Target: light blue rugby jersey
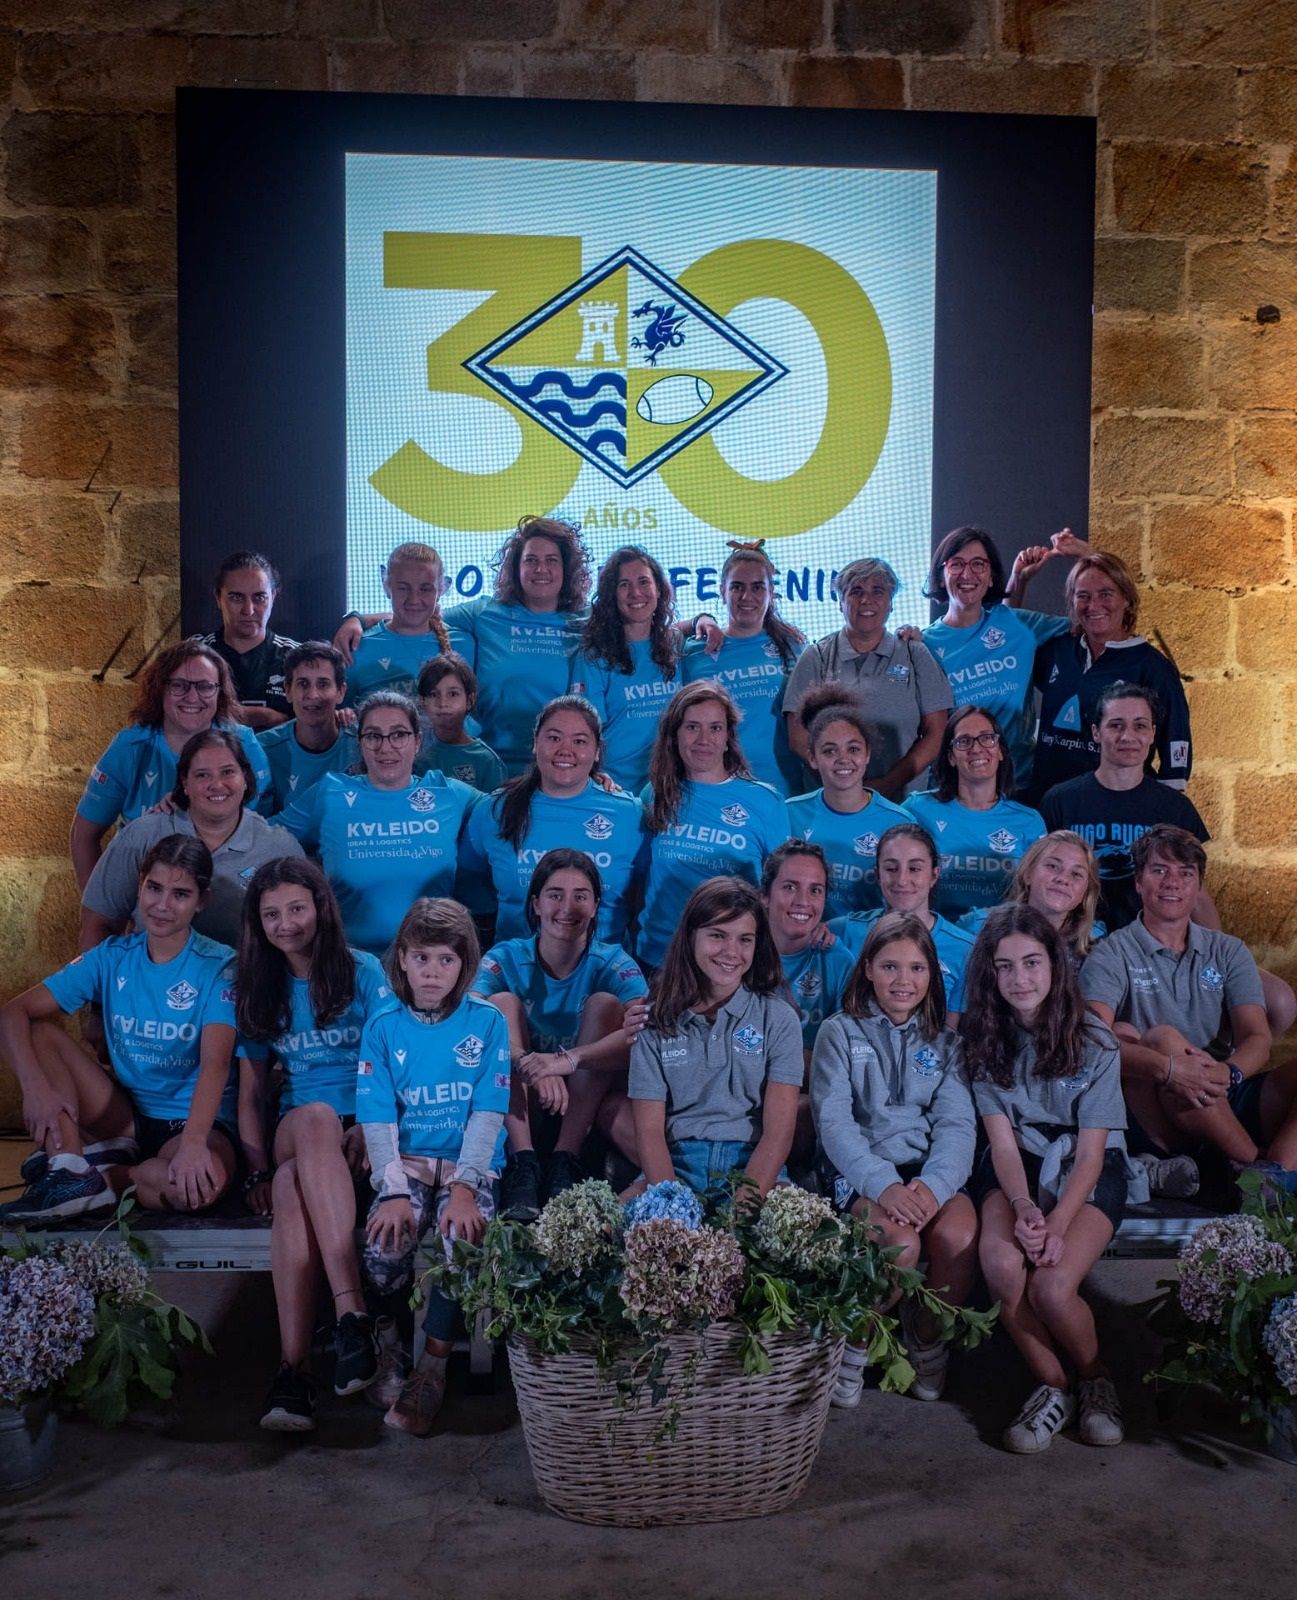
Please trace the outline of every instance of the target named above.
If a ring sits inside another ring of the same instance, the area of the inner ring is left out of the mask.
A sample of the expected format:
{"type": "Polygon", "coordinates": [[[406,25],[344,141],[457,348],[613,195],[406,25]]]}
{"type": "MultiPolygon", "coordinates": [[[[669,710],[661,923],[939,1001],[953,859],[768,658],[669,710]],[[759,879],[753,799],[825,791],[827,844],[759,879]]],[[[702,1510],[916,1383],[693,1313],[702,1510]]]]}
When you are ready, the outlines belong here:
{"type": "MultiPolygon", "coordinates": [[[[91,770],[75,814],[93,823],[109,825],[121,819],[133,820],[171,794],[175,786],[177,758],[167,743],[162,727],[132,725],[118,732],[91,770]]],[[[246,797],[247,808],[264,812],[269,806],[270,770],[264,753],[253,731],[245,725],[213,723],[218,730],[235,733],[251,765],[256,785],[256,796],[246,797]]]]}
{"type": "Polygon", "coordinates": [[[625,938],[633,886],[646,849],[641,804],[629,794],[606,791],[592,781],[574,798],[555,798],[536,790],[531,799],[530,821],[520,849],[516,850],[499,833],[501,794],[481,799],[465,830],[461,854],[463,886],[475,911],[489,910],[491,889],[496,896],[496,938],[510,939],[527,937],[526,895],[535,866],[549,850],[562,847],[579,849],[589,855],[599,870],[603,892],[596,928],[597,937],[619,943],[625,938]]]}
{"type": "Polygon", "coordinates": [[[624,1005],[648,995],[648,985],[633,958],[621,946],[597,940],[593,941],[574,970],[562,979],[547,971],[538,957],[536,936],[508,940],[493,946],[483,957],[472,989],[484,997],[507,992],[521,1000],[527,1016],[532,1047],[546,1053],[572,1046],[577,1040],[583,1007],[593,993],[608,993],[624,1005]]]}
{"type": "MultiPolygon", "coordinates": [[[[755,778],[770,785],[781,797],[786,795],[802,769],[789,750],[783,712],[784,693],[788,677],[778,647],[765,631],[748,638],[726,638],[717,657],[708,656],[702,641],[694,641],[686,647],[680,666],[684,683],[711,678],[726,688],[743,713],[738,732],[741,747],[755,778]]],[[[793,647],[795,657],[806,648],[804,643],[793,647]]]]}
{"type": "MultiPolygon", "coordinates": [[[[756,885],[766,856],[789,837],[788,811],[783,797],[764,784],[733,776],[718,785],[683,782],[678,820],[650,838],[647,877],[637,945],[638,959],[654,967],[660,966],[689,896],[704,880],[717,875],[741,876],[756,885]]],[[[646,806],[651,804],[651,787],[644,795],[646,806]]]]}
{"type": "MultiPolygon", "coordinates": [[[[117,1081],[145,1116],[170,1120],[188,1117],[200,1070],[202,1029],[211,1024],[235,1027],[234,951],[192,931],[183,949],[167,963],[156,963],[149,957],[147,932],[141,930],[128,935],[109,938],[43,981],[61,1010],[70,1014],[93,1000],[102,1007],[109,1056],[117,1081]]],[[[236,1081],[233,1068],[217,1115],[233,1126],[237,1116],[236,1081]]]]}
{"type": "Polygon", "coordinates": [[[890,827],[913,820],[907,811],[873,790],[869,805],[855,814],[838,813],[826,804],[822,788],[787,801],[791,835],[821,845],[829,865],[829,879],[824,920],[883,905],[877,879],[876,855],[879,840],[890,827]]]}
{"type": "Polygon", "coordinates": [[[940,853],[940,877],[934,893],[934,910],[955,919],[974,906],[992,906],[1001,900],[1027,847],[1048,831],[1038,811],[1003,798],[987,811],[973,811],[958,801],[939,802],[932,791],[907,796],[904,809],[930,834],[940,853]]]}
{"type": "Polygon", "coordinates": [[[837,943],[824,949],[806,948],[800,952],[780,956],[784,974],[801,1020],[804,1049],[813,1048],[820,1026],[826,1018],[841,1010],[843,993],[855,966],[855,960],[840,938],[837,943]]]}
{"type": "Polygon", "coordinates": [[[603,727],[604,749],[602,767],[618,784],[635,794],[647,783],[653,743],[666,706],[682,684],[679,661],[668,679],[651,656],[651,640],[628,642],[633,668],[628,675],[602,661],[593,661],[581,653],[572,658],[571,691],[584,696],[599,714],[603,727]]]}
{"type": "Polygon", "coordinates": [[[318,1024],[311,1005],[309,979],[291,978],[291,1017],[289,1030],[268,1043],[239,1037],[238,1053],[252,1061],[267,1061],[273,1053],[285,1069],[280,1104],[281,1112],[309,1103],[324,1102],[342,1117],[353,1115],[360,1041],[365,1021],[392,998],[381,963],[365,950],[351,950],[356,965],[354,999],[345,1012],[328,1024],[318,1024]]]}
{"type": "Polygon", "coordinates": [[[973,703],[993,715],[1006,741],[1019,789],[1029,781],[1032,763],[1034,721],[1031,675],[1038,645],[1069,630],[1067,618],[998,604],[983,611],[979,621],[971,628],[955,629],[940,620],[921,630],[925,643],[944,669],[952,687],[955,708],[973,703]]]}
{"type": "Polygon", "coordinates": [[[295,720],[261,731],[257,736],[270,769],[270,784],[265,809],[268,815],[278,813],[298,799],[327,773],[345,771],[360,764],[359,746],[350,732],[340,732],[332,745],[325,751],[317,752],[305,750],[295,737],[295,720]]]}
{"type": "Polygon", "coordinates": [[[505,781],[506,775],[503,764],[492,750],[479,738],[471,737],[467,744],[457,745],[446,744],[427,731],[412,770],[417,776],[433,769],[467,784],[482,794],[489,794],[505,781]]]}
{"type": "Polygon", "coordinates": [[[363,632],[355,651],[352,664],[347,670],[347,689],[345,704],[357,707],[370,693],[380,690],[393,690],[415,699],[418,675],[424,663],[443,653],[437,635],[431,631],[414,634],[396,633],[386,622],[380,622],[363,632]]]}
{"type": "MultiPolygon", "coordinates": [[[[501,1012],[470,993],[448,1018],[431,1022],[397,1001],[368,1018],[362,1034],[355,1090],[356,1117],[360,1123],[397,1123],[400,1154],[458,1161],[469,1116],[475,1112],[506,1113],[509,1105],[510,1059],[508,1028],[501,1012]]],[[[502,1170],[506,1137],[502,1125],[493,1156],[493,1171],[502,1170]]]]}
{"type": "Polygon", "coordinates": [[[531,758],[535,718],[549,701],[569,691],[572,658],[579,644],[586,613],[533,613],[522,606],[506,605],[493,599],[480,599],[450,608],[443,614],[454,649],[470,663],[478,679],[478,698],[473,712],[485,741],[504,763],[510,777],[521,773],[531,758]]]}
{"type": "MultiPolygon", "coordinates": [[[[964,1008],[964,982],[967,965],[975,942],[973,934],[934,912],[935,919],[931,934],[944,982],[948,1010],[958,1012],[964,1008]]],[[[835,919],[828,925],[846,947],[854,960],[858,957],[870,930],[883,912],[876,910],[835,919]]]]}
{"type": "Polygon", "coordinates": [[[408,907],[418,896],[450,896],[454,893],[459,839],[466,815],[481,797],[466,785],[432,771],[399,790],[376,789],[367,777],[329,773],[276,819],[318,858],[337,895],[349,941],[379,955],[391,942],[408,907]]]}

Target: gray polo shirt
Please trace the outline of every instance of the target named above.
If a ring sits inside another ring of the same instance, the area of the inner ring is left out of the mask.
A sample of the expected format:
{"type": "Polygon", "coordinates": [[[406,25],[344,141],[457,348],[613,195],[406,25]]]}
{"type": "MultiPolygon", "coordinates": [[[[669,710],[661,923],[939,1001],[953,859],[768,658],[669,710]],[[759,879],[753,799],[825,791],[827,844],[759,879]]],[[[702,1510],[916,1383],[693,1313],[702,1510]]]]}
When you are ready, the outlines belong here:
{"type": "Polygon", "coordinates": [[[760,1137],[763,1095],[767,1081],[801,1086],[805,1074],[800,1018],[786,1001],[775,996],[759,996],[742,986],[718,1011],[714,1024],[698,1013],[686,1012],[673,1035],[665,1036],[647,1029],[632,1044],[628,1090],[632,1099],[665,1101],[667,1134],[670,1139],[754,1142],[760,1137]]]}
{"type": "Polygon", "coordinates": [[[1185,950],[1178,954],[1161,944],[1147,929],[1141,917],[1097,943],[1080,971],[1083,998],[1111,1006],[1116,1021],[1130,1023],[1141,1033],[1161,1023],[1177,1027],[1190,1044],[1204,1049],[1229,1028],[1229,1010],[1241,1004],[1264,1006],[1264,997],[1256,964],[1245,944],[1237,937],[1190,922],[1185,950]]]}
{"type": "Polygon", "coordinates": [[[922,1037],[918,1016],[899,1028],[879,1013],[860,1018],[838,1013],[821,1025],[812,1056],[810,1094],[819,1140],[828,1159],[856,1193],[875,1200],[889,1186],[903,1181],[897,1169],[902,1165],[922,1163],[919,1176],[943,1206],[971,1174],[977,1122],[963,1067],[962,1043],[953,1031],[943,1028],[931,1042],[922,1037]]]}
{"type": "MultiPolygon", "coordinates": [[[[237,949],[244,896],[249,880],[262,863],[285,856],[302,857],[303,848],[291,834],[246,808],[233,835],[213,854],[214,874],[209,901],[193,920],[196,931],[237,949]]],[[[197,837],[189,813],[179,810],[168,813],[147,813],[120,828],[97,863],[83,892],[82,905],[111,921],[123,921],[135,914],[140,866],[154,844],[172,834],[197,837]]]]}
{"type": "Polygon", "coordinates": [[[985,1079],[975,1080],[971,1088],[978,1115],[1004,1114],[1010,1120],[1020,1149],[1042,1157],[1059,1133],[1097,1127],[1109,1130],[1105,1147],[1124,1149],[1123,1129],[1128,1125],[1120,1078],[1120,1056],[1115,1036],[1094,1018],[1089,1019],[1079,1072],[1067,1078],[1042,1078],[1034,1072],[1036,1055],[1033,1037],[1023,1029],[1016,1029],[1019,1044],[1014,1057],[1012,1085],[1006,1088],[985,1079]]]}
{"type": "Polygon", "coordinates": [[[921,641],[900,642],[893,633],[885,632],[876,650],[860,654],[849,643],[844,629],[835,634],[822,639],[803,652],[790,675],[784,697],[784,712],[796,712],[809,692],[824,682],[838,682],[862,698],[865,715],[876,735],[871,745],[867,778],[877,778],[890,771],[917,740],[921,716],[953,707],[953,691],[943,669],[921,641]]]}

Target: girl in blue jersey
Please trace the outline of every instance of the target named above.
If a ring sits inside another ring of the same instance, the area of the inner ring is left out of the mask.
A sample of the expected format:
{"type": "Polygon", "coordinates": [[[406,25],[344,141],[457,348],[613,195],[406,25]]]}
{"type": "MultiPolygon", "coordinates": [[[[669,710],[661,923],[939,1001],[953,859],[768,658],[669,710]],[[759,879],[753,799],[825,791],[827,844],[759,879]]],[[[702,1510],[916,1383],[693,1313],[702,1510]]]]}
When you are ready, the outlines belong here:
{"type": "Polygon", "coordinates": [[[237,1096],[231,1073],[235,1023],[232,950],[192,931],[191,923],[210,886],[213,865],[207,848],[195,838],[171,834],[148,851],[140,872],[135,933],[107,939],[9,1003],[0,1014],[0,1046],[22,1089],[24,1124],[39,1149],[23,1166],[29,1186],[22,1199],[0,1209],[0,1222],[39,1221],[113,1209],[117,1194],[133,1184],[142,1207],[197,1212],[218,1200],[233,1180],[239,1136],[254,1168],[266,1168],[260,1103],[249,1084],[237,1096]],[[95,1057],[50,1020],[90,1003],[101,1005],[112,1078],[95,1057]]]}
{"type": "Polygon", "coordinates": [[[487,744],[467,732],[464,724],[476,705],[478,690],[476,677],[466,661],[451,650],[423,665],[417,679],[417,695],[428,727],[413,770],[419,774],[434,769],[469,785],[481,793],[491,793],[506,780],[504,765],[487,744]]]}
{"type": "Polygon", "coordinates": [[[449,636],[439,606],[447,585],[443,563],[436,549],[421,542],[407,542],[394,549],[383,566],[382,586],[392,603],[391,617],[376,617],[361,631],[361,619],[353,613],[343,620],[334,641],[348,663],[346,703],[354,707],[375,691],[388,690],[412,697],[422,664],[450,648],[449,636]]]}
{"type": "Polygon", "coordinates": [[[390,691],[377,691],[360,708],[356,732],[365,770],[363,775],[328,773],[276,819],[319,859],[341,907],[349,941],[377,955],[386,950],[411,899],[430,890],[448,894],[454,889],[460,836],[466,817],[479,796],[469,786],[435,771],[415,779],[412,771],[420,734],[417,710],[411,701],[390,691]]]}
{"type": "Polygon", "coordinates": [[[103,837],[116,822],[136,818],[166,798],[175,786],[177,756],[192,736],[213,726],[229,729],[238,736],[256,779],[256,795],[247,797],[251,808],[270,787],[269,766],[254,733],[243,724],[228,665],[212,647],[190,638],[161,651],[141,673],[129,726],[117,734],[92,768],[71,826],[70,851],[79,888],[83,889],[101,853],[103,837]]]}
{"type": "Polygon", "coordinates": [[[584,1179],[580,1153],[597,1115],[610,1136],[628,1156],[634,1148],[625,1095],[630,1040],[646,1020],[648,986],[634,960],[618,945],[597,940],[594,932],[603,891],[599,871],[585,851],[560,847],[545,853],[533,872],[527,893],[527,918],[531,936],[498,943],[484,954],[472,988],[500,1010],[508,1022],[515,1073],[511,1114],[506,1120],[509,1157],[501,1187],[501,1213],[517,1220],[532,1220],[544,1202],[584,1179]],[[545,1110],[562,1114],[556,1145],[543,1174],[534,1149],[528,1111],[528,1095],[545,1110]]]}
{"type": "MultiPolygon", "coordinates": [[[[367,1220],[364,1271],[373,1292],[399,1326],[408,1323],[408,1293],[419,1239],[435,1224],[448,1250],[455,1237],[477,1244],[494,1212],[493,1183],[503,1159],[503,1120],[510,1101],[509,1031],[501,1012],[468,991],[481,954],[472,923],[464,907],[445,899],[420,899],[409,909],[398,932],[387,972],[397,1002],[368,1018],[362,1037],[356,1087],[356,1115],[363,1128],[376,1197],[367,1220]]],[[[424,1319],[425,1347],[384,1414],[388,1425],[420,1435],[429,1433],[444,1398],[447,1360],[458,1319],[456,1305],[435,1289],[429,1295],[424,1319]]]]}
{"type": "MultiPolygon", "coordinates": [[[[1056,830],[1035,841],[1023,855],[1005,896],[1005,902],[1026,905],[1041,913],[1057,931],[1077,972],[1095,942],[1107,933],[1102,923],[1096,921],[1101,882],[1093,849],[1087,841],[1072,830],[1056,830]]],[[[993,908],[979,908],[960,918],[960,926],[975,935],[980,931],[993,908]]]]}
{"type": "MultiPolygon", "coordinates": [[[[949,1026],[954,1026],[963,1007],[963,977],[975,942],[972,934],[933,911],[930,902],[940,880],[940,857],[930,833],[913,821],[890,827],[879,842],[877,859],[880,888],[886,910],[906,912],[918,916],[932,936],[944,984],[949,1026]]],[[[870,910],[835,919],[828,925],[855,958],[859,954],[867,934],[882,913],[870,910]]]]}
{"type": "Polygon", "coordinates": [[[380,964],[372,954],[347,948],[337,901],[317,864],[287,857],[259,867],[248,888],[240,936],[238,994],[239,1052],[263,1078],[272,1057],[282,1070],[280,1117],[274,1135],[272,1270],[281,1339],[281,1365],[268,1394],[261,1425],[271,1431],[307,1431],[313,1427],[314,1390],[309,1361],[321,1272],[329,1283],[335,1317],[335,1392],[346,1395],[364,1389],[378,1375],[374,1329],[364,1305],[356,1247],[354,1176],[365,1169],[364,1137],[355,1122],[356,1069],[363,1024],[390,996],[380,964]]]}
{"type": "MultiPolygon", "coordinates": [[[[888,912],[872,926],[844,996],[842,1010],[821,1028],[811,1066],[811,1093],[826,1178],[838,1209],[873,1223],[903,1266],[915,1267],[926,1254],[930,1286],[959,1305],[971,1291],[976,1269],[977,1214],[964,1188],[972,1169],[977,1128],[958,1036],[947,1027],[944,987],[931,935],[918,915],[888,912]]],[[[945,1384],[948,1350],[928,1311],[902,1307],[902,1321],[915,1377],[910,1393],[923,1400],[939,1399],[945,1384]]],[[[855,1406],[861,1396],[865,1350],[849,1345],[832,1399],[837,1406],[855,1406]]]]}
{"type": "Polygon", "coordinates": [[[904,808],[938,843],[941,855],[941,877],[934,903],[942,913],[955,919],[974,906],[992,906],[1002,898],[1017,863],[1030,845],[1047,831],[1038,812],[1012,801],[1013,773],[1003,738],[994,718],[980,706],[964,705],[953,711],[943,733],[940,751],[934,767],[937,779],[935,789],[908,796],[904,808]]]}
{"type": "Polygon", "coordinates": [[[601,757],[601,727],[593,707],[579,696],[563,695],[544,706],[533,729],[532,760],[526,770],[476,807],[465,833],[461,863],[474,912],[488,914],[494,900],[496,940],[526,936],[528,888],[534,868],[547,851],[573,842],[592,857],[605,887],[597,921],[597,936],[619,944],[624,938],[632,907],[632,893],[643,847],[641,806],[637,800],[617,790],[609,792],[591,777],[601,757]]]}
{"type": "MultiPolygon", "coordinates": [[[[1016,557],[1007,587],[1000,554],[990,536],[975,526],[961,526],[945,536],[934,553],[925,593],[947,609],[942,617],[923,630],[923,640],[947,673],[957,707],[974,703],[992,715],[1003,732],[1017,787],[1021,791],[1030,779],[1034,724],[1032,673],[1037,649],[1045,642],[1068,632],[1066,618],[1006,605],[1006,588],[1021,586],[1050,551],[1044,546],[1029,547],[1016,557]]],[[[1066,530],[1055,536],[1060,554],[1084,553],[1089,547],[1066,530]]]]}
{"type": "Polygon", "coordinates": [[[824,924],[829,867],[820,845],[793,837],[779,846],[765,859],[760,880],[761,895],[786,981],[801,1020],[807,1064],[821,1023],[840,1008],[842,995],[855,964],[842,941],[829,935],[824,924]]]}
{"type": "Polygon", "coordinates": [[[738,710],[729,693],[716,683],[704,680],[684,686],[673,698],[659,727],[645,799],[650,846],[637,952],[642,965],[660,966],[688,897],[700,883],[718,874],[734,874],[757,884],[765,857],[790,834],[784,799],[753,778],[738,739],[738,710]]]}
{"type": "Polygon", "coordinates": [[[876,863],[878,841],[887,828],[911,819],[906,811],[868,786],[864,780],[870,757],[870,732],[859,698],[830,683],[808,693],[797,713],[807,729],[810,763],[820,778],[822,787],[787,801],[791,833],[822,847],[829,867],[826,919],[882,907],[876,863]]]}
{"type": "Polygon", "coordinates": [[[720,586],[727,613],[724,632],[710,631],[708,642],[688,645],[681,664],[684,683],[704,680],[720,682],[741,711],[743,750],[753,775],[783,796],[803,785],[801,766],[790,753],[783,713],[784,693],[790,673],[806,645],[805,637],[777,614],[777,571],[763,547],[764,541],[731,544],[731,553],[721,569],[720,586]]]}
{"type": "Polygon", "coordinates": [[[663,709],[680,685],[678,630],[673,625],[672,587],[658,562],[639,546],[624,546],[613,552],[601,570],[590,613],[572,669],[572,690],[588,699],[600,715],[604,734],[603,767],[618,784],[636,794],[646,784],[654,738],[663,709]]]}

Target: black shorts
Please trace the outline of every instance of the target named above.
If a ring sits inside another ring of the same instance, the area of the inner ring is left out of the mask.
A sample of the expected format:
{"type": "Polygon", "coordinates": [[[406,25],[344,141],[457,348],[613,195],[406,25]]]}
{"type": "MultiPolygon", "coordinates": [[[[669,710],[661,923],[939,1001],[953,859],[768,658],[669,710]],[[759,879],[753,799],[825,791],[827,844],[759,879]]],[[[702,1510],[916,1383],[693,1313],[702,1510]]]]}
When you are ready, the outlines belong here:
{"type": "MultiPolygon", "coordinates": [[[[1122,1149],[1105,1149],[1102,1171],[1088,1202],[1107,1217],[1115,1232],[1124,1218],[1127,1188],[1125,1169],[1126,1157],[1122,1149]]],[[[1001,1188],[995,1172],[989,1145],[976,1162],[967,1188],[979,1212],[988,1194],[1001,1188]]],[[[1035,1197],[1043,1158],[1020,1149],[1029,1192],[1035,1197]]]]}
{"type": "MultiPolygon", "coordinates": [[[[851,1214],[854,1206],[861,1198],[877,1200],[877,1196],[864,1198],[835,1169],[821,1149],[818,1156],[817,1171],[824,1190],[830,1198],[836,1211],[843,1215],[851,1214]]],[[[906,1184],[921,1176],[922,1166],[921,1161],[899,1165],[897,1171],[902,1183],[906,1184]]]]}
{"type": "MultiPolygon", "coordinates": [[[[135,1115],[134,1138],[139,1150],[139,1160],[143,1161],[157,1156],[165,1144],[183,1134],[188,1118],[167,1119],[151,1117],[136,1109],[135,1115]]],[[[219,1131],[229,1140],[237,1158],[240,1152],[240,1145],[237,1131],[218,1119],[213,1126],[213,1131],[219,1131]]]]}
{"type": "MultiPolygon", "coordinates": [[[[1264,1146],[1260,1112],[1260,1104],[1266,1073],[1246,1077],[1242,1083],[1229,1089],[1227,1095],[1229,1106],[1248,1136],[1259,1146],[1264,1146]]],[[[1127,1147],[1132,1156],[1146,1153],[1162,1156],[1168,1154],[1147,1132],[1128,1107],[1126,1141],[1127,1147]]]]}

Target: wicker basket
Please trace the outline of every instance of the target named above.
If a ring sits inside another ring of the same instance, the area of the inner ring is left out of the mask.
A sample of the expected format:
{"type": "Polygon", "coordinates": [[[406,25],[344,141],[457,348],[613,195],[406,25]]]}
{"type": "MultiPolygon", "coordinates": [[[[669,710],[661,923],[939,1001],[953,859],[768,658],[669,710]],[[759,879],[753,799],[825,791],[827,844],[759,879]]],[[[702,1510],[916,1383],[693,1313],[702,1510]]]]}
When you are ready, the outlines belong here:
{"type": "MultiPolygon", "coordinates": [[[[789,1505],[804,1488],[820,1446],[832,1388],[840,1366],[844,1343],[788,1333],[763,1339],[773,1369],[763,1376],[745,1376],[738,1353],[741,1330],[730,1322],[707,1328],[704,1353],[687,1394],[675,1387],[681,1414],[674,1437],[655,1441],[664,1413],[645,1396],[636,1410],[619,1409],[615,1388],[600,1376],[592,1352],[576,1349],[562,1355],[542,1355],[530,1340],[510,1337],[509,1359],[532,1468],[542,1500],[559,1515],[585,1523],[626,1526],[711,1522],[763,1515],[789,1505]]],[[[698,1347],[698,1334],[672,1336],[666,1371],[675,1384],[698,1347]]]]}

